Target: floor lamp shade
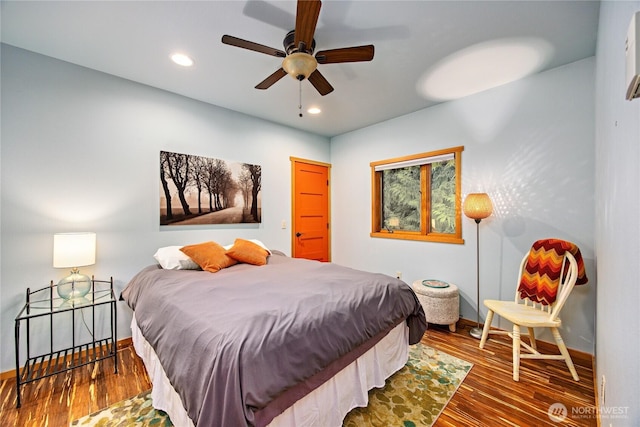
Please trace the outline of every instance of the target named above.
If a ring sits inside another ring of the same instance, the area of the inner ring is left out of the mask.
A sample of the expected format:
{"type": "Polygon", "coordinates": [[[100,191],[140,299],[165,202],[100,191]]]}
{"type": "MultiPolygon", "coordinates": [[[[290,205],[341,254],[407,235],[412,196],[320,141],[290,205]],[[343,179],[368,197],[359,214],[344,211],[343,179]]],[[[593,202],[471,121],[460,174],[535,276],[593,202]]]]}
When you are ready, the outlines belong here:
{"type": "Polygon", "coordinates": [[[91,278],[85,275],[79,273],[78,267],[91,265],[95,264],[96,244],[96,233],[59,233],[54,235],[53,260],[53,268],[71,268],[71,274],[58,282],[57,290],[60,297],[64,299],[72,299],[84,297],[91,290],[91,278]]]}
{"type": "Polygon", "coordinates": [[[491,215],[493,208],[490,198],[487,193],[470,193],[465,200],[463,206],[463,211],[466,216],[475,220],[480,220],[486,218],[491,215]]]}
{"type": "Polygon", "coordinates": [[[471,329],[470,334],[475,338],[480,339],[482,335],[482,330],[480,327],[480,290],[479,279],[480,275],[479,268],[479,225],[482,219],[484,219],[491,215],[493,209],[491,201],[489,197],[486,193],[470,193],[466,198],[463,204],[463,211],[466,216],[476,221],[476,232],[477,236],[476,241],[477,284],[477,327],[471,329]]]}

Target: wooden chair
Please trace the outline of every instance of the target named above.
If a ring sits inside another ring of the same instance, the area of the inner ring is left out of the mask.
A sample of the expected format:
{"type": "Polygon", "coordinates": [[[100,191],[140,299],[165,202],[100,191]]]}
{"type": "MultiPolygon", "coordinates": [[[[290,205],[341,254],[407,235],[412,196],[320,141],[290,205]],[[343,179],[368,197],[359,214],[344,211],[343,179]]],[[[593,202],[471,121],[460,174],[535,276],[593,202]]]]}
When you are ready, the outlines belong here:
{"type": "MultiPolygon", "coordinates": [[[[557,282],[555,300],[550,303],[544,300],[540,303],[540,298],[530,295],[523,297],[522,290],[522,278],[514,301],[485,300],[484,305],[489,309],[485,323],[479,347],[483,349],[489,334],[506,334],[512,338],[513,354],[513,380],[519,381],[520,359],[545,359],[564,360],[575,381],[579,381],[579,377],[558,329],[561,325],[560,313],[578,278],[578,267],[576,259],[568,249],[557,260],[562,263],[557,282]],[[542,354],[537,350],[535,338],[534,328],[549,328],[561,354],[542,354]],[[513,323],[512,332],[497,330],[491,330],[491,323],[493,319],[494,313],[513,323]],[[521,341],[520,327],[528,328],[529,344],[521,341]],[[521,354],[521,347],[527,350],[527,353],[521,354]]],[[[520,266],[520,279],[525,274],[528,263],[533,252],[533,247],[531,252],[524,256],[520,266]]],[[[585,266],[581,266],[582,274],[585,266]]],[[[533,263],[538,266],[538,260],[533,263]]],[[[586,283],[586,276],[584,276],[584,283],[586,283]]],[[[581,264],[582,260],[578,252],[581,264]]],[[[546,280],[545,276],[542,280],[546,280]]]]}

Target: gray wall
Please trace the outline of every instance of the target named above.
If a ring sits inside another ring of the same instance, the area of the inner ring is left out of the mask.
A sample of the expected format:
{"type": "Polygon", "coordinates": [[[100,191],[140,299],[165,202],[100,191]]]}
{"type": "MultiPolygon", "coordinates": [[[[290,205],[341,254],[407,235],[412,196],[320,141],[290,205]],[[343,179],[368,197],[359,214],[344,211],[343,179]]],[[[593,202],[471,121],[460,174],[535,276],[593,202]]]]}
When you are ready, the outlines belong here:
{"type": "MultiPolygon", "coordinates": [[[[330,162],[329,139],[274,124],[2,44],[1,224],[0,321],[0,372],[15,368],[13,345],[13,320],[22,304],[26,287],[36,289],[67,275],[69,271],[52,268],[53,233],[94,230],[97,234],[97,261],[94,266],[81,268],[84,273],[107,279],[113,275],[118,292],[139,269],[156,261],[151,257],[159,246],[214,240],[224,244],[231,243],[237,237],[258,238],[271,247],[290,253],[290,230],[281,228],[282,221],[290,222],[290,156],[330,162]],[[263,165],[262,222],[259,226],[159,227],[159,153],[165,150],[263,165]]],[[[119,303],[120,337],[130,336],[130,311],[124,303],[119,303]]],[[[69,339],[63,324],[59,326],[60,340],[69,339]]]]}
{"type": "MultiPolygon", "coordinates": [[[[595,58],[590,58],[456,101],[445,103],[334,138],[331,143],[334,185],[332,189],[333,229],[333,261],[357,268],[391,274],[401,271],[406,282],[410,283],[418,279],[435,278],[455,283],[461,291],[461,316],[476,320],[476,223],[463,216],[463,245],[370,238],[371,182],[369,162],[378,160],[462,145],[462,194],[481,191],[489,193],[494,203],[494,214],[480,223],[480,299],[513,299],[520,260],[535,240],[550,237],[562,238],[575,242],[581,249],[590,281],[588,285],[576,287],[562,314],[565,341],[569,347],[594,353],[594,336],[596,280],[594,250],[594,82],[595,58]]],[[[542,340],[553,341],[551,335],[541,335],[542,340]]],[[[486,316],[486,308],[481,306],[482,317],[486,316]]],[[[501,323],[502,328],[511,328],[509,323],[501,323]]]]}
{"type": "Polygon", "coordinates": [[[640,1],[603,1],[601,5],[597,47],[596,90],[596,249],[598,268],[596,371],[601,408],[603,412],[602,426],[640,426],[640,370],[638,366],[640,355],[640,318],[638,311],[640,299],[640,99],[625,101],[625,40],[632,15],[640,10],[640,1]],[[611,411],[618,411],[624,418],[611,418],[611,411]],[[603,377],[605,381],[604,394],[602,390],[603,377]]]}

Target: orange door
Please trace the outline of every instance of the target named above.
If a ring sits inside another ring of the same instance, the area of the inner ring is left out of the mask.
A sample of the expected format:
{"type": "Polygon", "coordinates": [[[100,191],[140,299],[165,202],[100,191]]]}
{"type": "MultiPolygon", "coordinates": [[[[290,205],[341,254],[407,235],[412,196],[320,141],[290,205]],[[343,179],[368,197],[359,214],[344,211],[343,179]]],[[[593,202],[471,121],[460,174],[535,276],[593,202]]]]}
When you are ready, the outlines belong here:
{"type": "Polygon", "coordinates": [[[330,165],[301,159],[291,158],[292,166],[292,256],[298,258],[304,258],[327,262],[330,261],[330,233],[329,208],[330,204],[329,191],[329,177],[330,165]]]}

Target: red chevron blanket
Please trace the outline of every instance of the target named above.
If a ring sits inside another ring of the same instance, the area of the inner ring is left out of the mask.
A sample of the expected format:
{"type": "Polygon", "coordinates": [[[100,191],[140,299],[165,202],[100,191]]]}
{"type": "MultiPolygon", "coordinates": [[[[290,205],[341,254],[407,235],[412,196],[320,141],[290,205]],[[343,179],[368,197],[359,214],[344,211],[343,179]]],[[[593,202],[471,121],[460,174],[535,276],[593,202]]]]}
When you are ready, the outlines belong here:
{"type": "MultiPolygon", "coordinates": [[[[559,284],[565,251],[569,251],[576,259],[578,270],[576,285],[586,284],[588,280],[585,271],[584,262],[579,249],[576,245],[570,242],[558,239],[543,239],[535,242],[532,246],[522,274],[518,289],[521,299],[527,298],[532,301],[546,305],[550,305],[555,302],[559,284]]],[[[565,271],[569,268],[567,263],[565,271]]]]}

